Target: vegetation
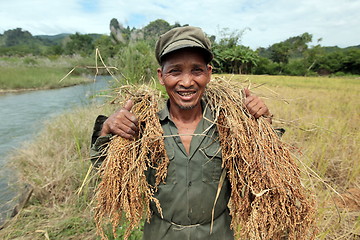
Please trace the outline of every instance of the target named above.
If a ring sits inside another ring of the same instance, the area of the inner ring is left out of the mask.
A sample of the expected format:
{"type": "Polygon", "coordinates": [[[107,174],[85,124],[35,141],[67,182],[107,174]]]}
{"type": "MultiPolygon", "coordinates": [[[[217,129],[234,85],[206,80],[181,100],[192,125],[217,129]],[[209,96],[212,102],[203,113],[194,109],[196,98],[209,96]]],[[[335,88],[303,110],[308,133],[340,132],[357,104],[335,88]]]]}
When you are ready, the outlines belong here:
{"type": "MultiPolygon", "coordinates": [[[[114,137],[108,146],[107,155],[105,161],[101,166],[100,173],[101,180],[98,187],[96,196],[97,204],[95,212],[95,220],[99,234],[106,238],[103,231],[103,224],[111,222],[113,229],[115,235],[118,228],[126,221],[128,226],[123,237],[124,240],[128,240],[133,229],[138,227],[144,217],[150,220],[151,213],[150,206],[150,202],[154,201],[158,207],[160,213],[159,201],[154,196],[154,188],[146,181],[145,170],[151,165],[156,171],[156,186],[165,180],[169,159],[166,154],[164,142],[162,137],[163,131],[157,117],[157,113],[159,109],[158,104],[164,104],[160,95],[151,87],[144,86],[139,88],[139,87],[122,88],[122,93],[130,93],[135,104],[132,109],[138,118],[140,125],[140,130],[141,139],[135,142],[118,136],[114,137]]],[[[119,97],[121,102],[124,102],[124,97],[127,98],[128,94],[119,97]]]]}
{"type": "Polygon", "coordinates": [[[75,56],[71,58],[59,56],[50,58],[44,57],[27,56],[27,57],[16,58],[12,57],[0,57],[0,64],[2,71],[0,78],[0,87],[1,91],[32,89],[43,89],[63,87],[91,81],[91,77],[86,77],[86,75],[93,75],[93,72],[82,68],[77,68],[70,77],[60,81],[74,66],[79,64],[85,66],[94,61],[92,60],[75,56]]]}
{"type": "MultiPolygon", "coordinates": [[[[307,76],[323,75],[340,76],[360,74],[360,45],[346,48],[330,47],[324,47],[320,45],[321,39],[317,40],[317,45],[311,46],[312,34],[306,32],[302,34],[272,45],[266,48],[262,47],[255,50],[241,44],[242,37],[247,29],[231,31],[225,28],[220,31],[218,40],[215,36],[209,36],[212,42],[215,57],[213,63],[215,72],[220,73],[247,74],[257,74],[307,76]]],[[[172,25],[160,18],[139,29],[125,27],[114,18],[110,22],[110,35],[88,34],[62,34],[54,36],[33,36],[27,31],[20,28],[5,31],[0,37],[0,56],[70,56],[79,55],[85,57],[93,56],[96,48],[100,50],[104,59],[108,60],[112,59],[119,64],[117,66],[123,75],[128,77],[130,81],[137,81],[140,74],[146,82],[150,80],[148,69],[152,69],[157,64],[154,58],[150,59],[153,54],[156,40],[159,35],[174,27],[185,26],[178,23],[172,25]],[[123,64],[130,60],[132,68],[143,69],[139,72],[129,69],[129,64],[123,64]]]]}
{"type": "MultiPolygon", "coordinates": [[[[335,190],[345,196],[347,192],[359,191],[360,167],[357,163],[360,153],[357,144],[360,140],[358,128],[359,110],[358,92],[360,91],[359,78],[350,76],[360,74],[360,50],[359,46],[342,49],[337,47],[322,47],[319,42],[316,46],[309,46],[313,36],[308,32],[268,47],[254,50],[240,44],[244,31],[229,31],[224,28],[220,40],[211,35],[215,57],[213,63],[215,71],[222,74],[227,73],[255,74],[243,76],[230,76],[237,80],[243,81],[247,77],[250,86],[256,94],[266,97],[266,101],[275,115],[274,126],[285,127],[287,131],[283,139],[301,152],[297,156],[304,178],[303,183],[314,191],[317,202],[317,220],[319,228],[318,239],[354,239],[360,236],[360,215],[358,205],[350,209],[351,201],[346,203],[346,198],[340,198],[335,190]],[[272,76],[260,76],[256,74],[308,76],[306,77],[272,76]],[[312,77],[317,75],[326,75],[332,78],[312,77]],[[342,79],[336,76],[348,76],[342,79]]],[[[96,226],[93,220],[93,196],[97,178],[94,172],[90,172],[90,180],[83,182],[87,175],[90,164],[88,153],[89,139],[94,119],[99,113],[104,114],[112,112],[116,107],[105,106],[88,108],[76,111],[52,120],[34,141],[17,150],[12,161],[21,174],[24,181],[33,185],[35,191],[27,207],[12,221],[8,227],[0,231],[0,238],[5,239],[21,238],[26,239],[69,239],[73,238],[94,239],[96,226]]],[[[153,52],[156,36],[179,24],[171,25],[160,19],[150,23],[142,29],[124,27],[114,19],[110,23],[111,36],[91,34],[65,34],[54,36],[33,36],[28,32],[19,28],[6,31],[0,35],[0,65],[2,69],[0,89],[33,88],[48,88],[77,83],[84,80],[83,75],[94,75],[94,70],[78,68],[70,75],[76,79],[68,78],[59,84],[59,79],[76,66],[94,66],[95,47],[99,49],[106,63],[119,69],[116,73],[131,83],[152,81],[157,65],[153,52]]],[[[131,235],[130,239],[141,239],[141,227],[131,235]]],[[[124,235],[124,228],[120,227],[117,232],[119,240],[124,235]]],[[[112,239],[111,226],[104,232],[112,239]]]]}
{"type": "MultiPolygon", "coordinates": [[[[233,80],[243,81],[247,80],[253,92],[264,97],[271,110],[275,115],[273,127],[283,127],[287,130],[282,139],[293,146],[295,151],[300,150],[303,154],[296,154],[304,178],[303,183],[312,190],[317,201],[317,224],[319,228],[317,239],[357,239],[360,234],[360,208],[350,201],[344,203],[335,191],[341,194],[347,200],[345,193],[357,191],[359,195],[360,168],[358,163],[360,134],[358,128],[360,104],[357,97],[360,90],[360,82],[354,78],[293,77],[285,76],[260,76],[252,75],[244,76],[230,76],[233,80]]],[[[20,149],[15,150],[12,161],[20,173],[24,181],[32,184],[35,190],[30,202],[10,224],[7,228],[0,231],[0,239],[44,239],[44,235],[52,239],[95,239],[95,225],[93,221],[93,195],[97,180],[95,173],[91,171],[89,180],[84,182],[90,165],[89,156],[89,141],[94,120],[98,114],[109,114],[119,106],[106,106],[81,109],[52,120],[46,124],[44,131],[32,142],[20,149]]],[[[141,239],[141,227],[133,233],[130,239],[141,239]]],[[[124,229],[120,227],[118,231],[118,239],[122,239],[124,229]]],[[[112,240],[111,226],[106,233],[112,240]]]]}

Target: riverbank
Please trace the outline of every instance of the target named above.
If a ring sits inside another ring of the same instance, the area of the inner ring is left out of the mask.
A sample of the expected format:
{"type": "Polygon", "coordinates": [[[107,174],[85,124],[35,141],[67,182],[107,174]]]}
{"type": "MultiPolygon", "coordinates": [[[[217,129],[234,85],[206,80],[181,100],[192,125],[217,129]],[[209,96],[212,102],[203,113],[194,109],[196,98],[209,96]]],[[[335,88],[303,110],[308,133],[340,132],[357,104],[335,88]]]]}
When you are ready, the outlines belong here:
{"type": "Polygon", "coordinates": [[[92,82],[92,81],[94,81],[89,78],[85,78],[85,77],[78,81],[74,81],[77,83],[72,83],[68,85],[61,85],[51,86],[41,87],[27,88],[9,89],[0,89],[0,96],[1,94],[16,93],[29,92],[33,91],[44,90],[55,89],[64,87],[68,87],[75,86],[80,84],[92,82]]]}
{"type": "MultiPolygon", "coordinates": [[[[350,203],[360,200],[355,198],[356,194],[345,194],[358,192],[360,180],[360,167],[358,163],[360,135],[358,130],[360,105],[358,98],[360,87],[360,81],[343,78],[303,78],[283,76],[234,76],[233,80],[248,81],[253,92],[263,97],[274,115],[274,127],[284,127],[286,131],[283,140],[301,150],[303,154],[298,156],[298,161],[303,173],[303,183],[314,192],[317,202],[317,211],[319,231],[317,239],[357,239],[360,235],[360,208],[350,203]],[[342,195],[344,203],[330,186],[342,195]],[[309,166],[317,173],[318,177],[304,165],[309,166]]],[[[118,106],[107,105],[99,107],[92,106],[78,109],[71,113],[67,113],[48,122],[35,140],[16,150],[11,160],[22,175],[22,180],[30,184],[35,188],[29,203],[9,224],[6,228],[0,231],[0,239],[12,239],[16,238],[27,239],[97,239],[93,219],[93,194],[98,181],[95,172],[91,172],[89,180],[84,183],[90,166],[89,157],[89,143],[94,121],[98,114],[110,115],[118,106]]],[[[141,233],[138,229],[131,239],[141,239],[141,233]]],[[[118,240],[122,238],[122,231],[120,227],[118,240]]]]}
{"type": "Polygon", "coordinates": [[[67,57],[63,56],[43,57],[27,56],[29,57],[0,57],[0,65],[1,69],[0,80],[0,93],[19,92],[34,90],[52,89],[76,85],[93,81],[94,69],[89,69],[85,67],[94,65],[94,59],[86,58],[79,56],[67,57]],[[64,77],[72,70],[71,74],[65,78],[64,77]]]}

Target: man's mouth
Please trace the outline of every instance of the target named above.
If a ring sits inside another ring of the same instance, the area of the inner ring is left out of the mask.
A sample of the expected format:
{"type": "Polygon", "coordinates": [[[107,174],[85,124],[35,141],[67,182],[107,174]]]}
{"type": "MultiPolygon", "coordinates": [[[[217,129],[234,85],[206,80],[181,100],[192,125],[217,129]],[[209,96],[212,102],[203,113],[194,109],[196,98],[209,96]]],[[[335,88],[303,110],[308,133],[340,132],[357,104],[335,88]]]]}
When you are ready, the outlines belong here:
{"type": "Polygon", "coordinates": [[[177,93],[181,96],[186,96],[184,97],[194,95],[196,92],[197,91],[177,91],[177,93]]]}

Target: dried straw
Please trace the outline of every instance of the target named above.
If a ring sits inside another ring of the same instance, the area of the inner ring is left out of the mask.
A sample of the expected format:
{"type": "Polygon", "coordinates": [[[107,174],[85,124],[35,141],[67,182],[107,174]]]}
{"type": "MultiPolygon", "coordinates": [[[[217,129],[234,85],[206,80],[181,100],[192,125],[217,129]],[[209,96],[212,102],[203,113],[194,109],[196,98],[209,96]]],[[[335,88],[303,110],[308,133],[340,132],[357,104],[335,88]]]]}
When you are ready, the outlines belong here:
{"type": "MultiPolygon", "coordinates": [[[[281,239],[285,237],[289,239],[314,239],[316,233],[314,225],[314,200],[300,182],[300,172],[286,144],[281,141],[268,122],[261,119],[255,121],[247,111],[243,104],[242,87],[237,83],[224,80],[213,80],[208,85],[204,98],[213,112],[219,133],[223,159],[222,165],[227,171],[227,176],[231,184],[231,195],[229,203],[229,207],[232,218],[231,227],[234,231],[236,239],[281,239]]],[[[144,216],[149,219],[151,215],[149,207],[150,201],[154,201],[162,212],[158,202],[153,196],[157,185],[166,178],[168,161],[165,150],[162,135],[163,133],[156,114],[159,100],[158,95],[151,91],[140,89],[133,97],[136,103],[133,108],[133,112],[138,116],[140,129],[139,138],[135,141],[126,140],[119,137],[114,137],[108,146],[106,159],[101,169],[102,179],[97,191],[98,204],[95,216],[99,234],[106,238],[102,229],[102,223],[109,217],[113,227],[114,234],[124,213],[129,225],[124,237],[126,239],[144,216]],[[144,173],[149,167],[156,168],[156,186],[149,186],[144,173]]]]}
{"type": "Polygon", "coordinates": [[[222,166],[227,169],[228,178],[231,184],[231,197],[229,203],[229,207],[232,218],[231,226],[237,239],[280,239],[285,236],[289,239],[314,239],[316,230],[313,226],[315,209],[313,199],[301,184],[300,179],[300,171],[285,143],[281,141],[268,122],[263,119],[254,121],[244,106],[243,101],[242,87],[237,83],[224,80],[210,82],[204,97],[216,117],[222,151],[222,166]]]}
{"type": "Polygon", "coordinates": [[[159,97],[155,92],[147,88],[133,89],[126,89],[130,92],[137,92],[131,96],[134,103],[132,110],[135,115],[138,116],[139,128],[139,135],[137,140],[128,140],[117,136],[113,137],[107,148],[107,153],[106,158],[101,167],[101,181],[98,187],[96,196],[98,204],[95,210],[95,221],[97,225],[98,234],[102,236],[103,239],[107,239],[104,233],[102,223],[106,222],[109,218],[112,224],[114,236],[124,214],[129,225],[123,237],[127,240],[132,230],[139,225],[144,213],[148,220],[151,214],[149,207],[150,201],[154,201],[162,212],[157,200],[152,196],[158,184],[165,179],[167,171],[168,160],[162,136],[163,132],[157,116],[159,97]],[[146,179],[145,172],[149,167],[156,169],[156,186],[149,185],[146,179]]]}

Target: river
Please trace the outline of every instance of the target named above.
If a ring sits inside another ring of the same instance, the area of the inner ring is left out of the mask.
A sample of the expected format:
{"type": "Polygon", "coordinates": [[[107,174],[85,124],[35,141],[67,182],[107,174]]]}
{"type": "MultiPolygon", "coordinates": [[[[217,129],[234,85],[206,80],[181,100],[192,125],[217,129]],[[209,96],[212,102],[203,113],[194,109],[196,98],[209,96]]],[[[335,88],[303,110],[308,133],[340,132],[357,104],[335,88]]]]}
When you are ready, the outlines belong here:
{"type": "Polygon", "coordinates": [[[20,146],[23,142],[31,139],[37,132],[41,130],[42,124],[45,120],[72,108],[77,106],[86,105],[94,101],[99,101],[99,98],[93,97],[100,91],[108,87],[109,78],[102,77],[93,83],[84,84],[75,86],[57,89],[33,91],[27,92],[6,94],[0,95],[0,188],[0,227],[5,217],[9,215],[13,206],[13,199],[18,193],[14,183],[16,180],[16,173],[10,172],[6,166],[7,162],[7,156],[15,149],[20,146]]]}

